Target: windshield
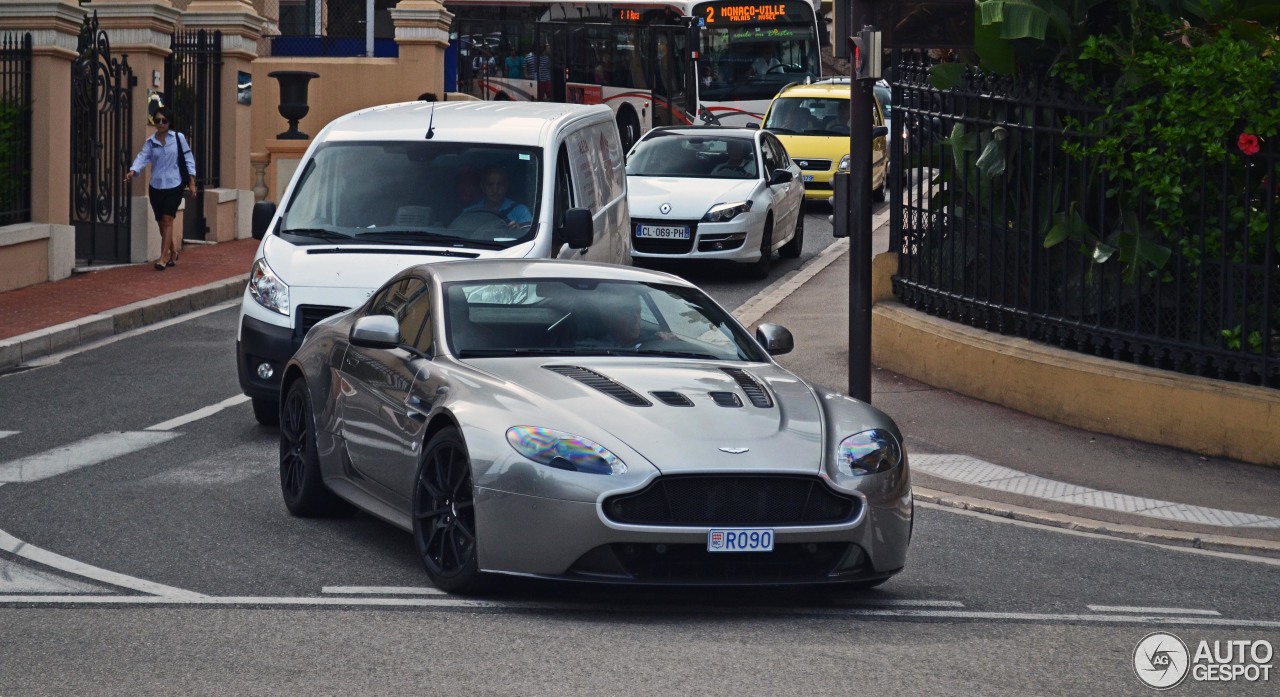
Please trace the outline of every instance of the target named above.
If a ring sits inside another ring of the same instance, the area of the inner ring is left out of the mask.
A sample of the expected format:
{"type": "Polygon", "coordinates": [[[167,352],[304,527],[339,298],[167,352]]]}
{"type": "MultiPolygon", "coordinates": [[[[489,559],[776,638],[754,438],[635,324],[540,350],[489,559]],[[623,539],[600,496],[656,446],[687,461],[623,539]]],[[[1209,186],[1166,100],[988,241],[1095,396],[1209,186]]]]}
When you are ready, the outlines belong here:
{"type": "Polygon", "coordinates": [[[535,282],[515,280],[446,283],[444,295],[447,343],[452,353],[462,359],[527,355],[595,355],[646,356],[759,362],[768,360],[733,319],[702,292],[692,288],[660,284],[579,279],[548,279],[535,282]]]}
{"type": "Polygon", "coordinates": [[[317,149],[298,182],[284,215],[278,234],[294,236],[297,243],[338,243],[348,240],[371,243],[493,248],[500,249],[531,239],[535,236],[541,151],[535,148],[471,144],[420,142],[387,142],[383,143],[332,143],[317,149]]]}
{"type": "Polygon", "coordinates": [[[744,137],[695,135],[657,131],[636,145],[626,164],[627,176],[647,176],[740,179],[753,179],[759,176],[758,159],[754,139],[744,137]]]}
{"type": "Polygon", "coordinates": [[[766,116],[763,128],[782,135],[849,136],[849,122],[849,99],[816,98],[780,98],[775,100],[766,116]]]}
{"type": "Polygon", "coordinates": [[[770,99],[786,84],[819,79],[820,59],[812,8],[809,3],[793,1],[759,6],[707,3],[697,6],[694,15],[701,23],[702,49],[699,65],[701,84],[699,94],[703,101],[733,101],[770,99]]]}

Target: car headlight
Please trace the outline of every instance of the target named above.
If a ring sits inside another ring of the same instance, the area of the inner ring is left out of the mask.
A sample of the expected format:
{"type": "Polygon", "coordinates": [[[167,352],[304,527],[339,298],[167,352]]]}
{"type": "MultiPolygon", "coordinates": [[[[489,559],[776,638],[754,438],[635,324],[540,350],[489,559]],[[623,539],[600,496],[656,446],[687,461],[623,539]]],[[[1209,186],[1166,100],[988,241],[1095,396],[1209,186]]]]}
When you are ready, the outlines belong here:
{"type": "Polygon", "coordinates": [[[279,279],[267,264],[264,258],[258,258],[252,268],[248,284],[251,295],[263,307],[287,316],[290,314],[289,286],[279,279]]]}
{"type": "Polygon", "coordinates": [[[851,476],[863,476],[887,471],[897,466],[902,460],[902,449],[895,437],[886,430],[872,429],[846,438],[841,442],[837,454],[837,469],[840,474],[851,476]]]}
{"type": "Polygon", "coordinates": [[[506,433],[507,442],[521,455],[539,464],[565,470],[596,474],[613,475],[626,472],[626,465],[612,453],[600,445],[579,436],[541,427],[519,426],[510,428],[506,433]]]}
{"type": "Polygon", "coordinates": [[[752,201],[740,201],[742,202],[720,203],[712,206],[704,216],[702,220],[706,222],[725,222],[731,220],[739,214],[749,211],[752,206],[752,201]]]}
{"type": "Polygon", "coordinates": [[[838,166],[838,170],[844,172],[850,171],[850,154],[845,154],[840,160],[838,166]]]}

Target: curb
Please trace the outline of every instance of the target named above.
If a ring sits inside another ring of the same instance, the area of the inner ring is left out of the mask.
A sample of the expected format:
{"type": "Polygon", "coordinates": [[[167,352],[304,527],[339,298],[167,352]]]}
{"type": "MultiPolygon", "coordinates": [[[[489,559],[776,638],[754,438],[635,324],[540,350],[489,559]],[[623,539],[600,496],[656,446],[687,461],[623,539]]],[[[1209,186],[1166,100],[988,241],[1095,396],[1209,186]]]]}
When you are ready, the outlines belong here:
{"type": "Polygon", "coordinates": [[[1280,556],[1280,542],[1219,535],[1208,535],[1112,523],[957,495],[926,488],[913,487],[913,496],[916,501],[1029,523],[1057,528],[1155,544],[1267,557],[1280,556]]]}
{"type": "Polygon", "coordinates": [[[243,293],[249,274],[243,274],[234,277],[152,298],[116,308],[75,320],[0,341],[0,371],[16,367],[35,359],[82,346],[98,340],[170,319],[238,297],[243,293]]]}

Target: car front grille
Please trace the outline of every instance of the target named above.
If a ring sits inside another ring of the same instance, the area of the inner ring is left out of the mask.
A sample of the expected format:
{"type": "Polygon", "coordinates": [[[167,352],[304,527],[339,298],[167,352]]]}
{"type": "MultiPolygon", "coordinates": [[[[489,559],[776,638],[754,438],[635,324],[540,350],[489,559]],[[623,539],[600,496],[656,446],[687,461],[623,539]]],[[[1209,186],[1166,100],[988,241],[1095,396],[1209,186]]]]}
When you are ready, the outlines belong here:
{"type": "Polygon", "coordinates": [[[776,527],[836,524],[852,520],[859,511],[860,501],[855,497],[835,492],[817,477],[773,475],[672,475],[658,478],[642,491],[609,497],[604,503],[604,513],[611,520],[622,524],[712,526],[765,526],[776,527]]]}
{"type": "Polygon", "coordinates": [[[676,255],[691,253],[697,234],[697,222],[684,220],[662,220],[632,219],[630,227],[634,251],[649,254],[667,254],[676,255]],[[691,234],[688,240],[638,238],[635,233],[639,224],[672,226],[677,225],[686,225],[690,227],[691,234]]]}
{"type": "Polygon", "coordinates": [[[313,326],[329,316],[345,311],[350,308],[334,306],[302,305],[298,307],[297,319],[295,327],[295,337],[300,341],[313,326]]]}
{"type": "Polygon", "coordinates": [[[832,160],[828,159],[801,159],[793,158],[793,161],[800,167],[802,171],[813,172],[826,172],[830,170],[832,165],[832,160]]]}

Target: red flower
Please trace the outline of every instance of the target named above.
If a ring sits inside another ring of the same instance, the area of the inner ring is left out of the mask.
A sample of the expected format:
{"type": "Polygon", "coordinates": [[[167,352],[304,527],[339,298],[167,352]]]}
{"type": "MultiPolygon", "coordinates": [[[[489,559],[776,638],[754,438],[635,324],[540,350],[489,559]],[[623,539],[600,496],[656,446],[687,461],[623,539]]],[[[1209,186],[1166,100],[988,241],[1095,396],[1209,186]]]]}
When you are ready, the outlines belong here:
{"type": "Polygon", "coordinates": [[[1257,136],[1243,132],[1239,137],[1237,145],[1242,152],[1247,156],[1251,156],[1259,152],[1259,144],[1257,136]]]}

